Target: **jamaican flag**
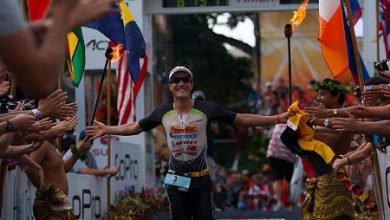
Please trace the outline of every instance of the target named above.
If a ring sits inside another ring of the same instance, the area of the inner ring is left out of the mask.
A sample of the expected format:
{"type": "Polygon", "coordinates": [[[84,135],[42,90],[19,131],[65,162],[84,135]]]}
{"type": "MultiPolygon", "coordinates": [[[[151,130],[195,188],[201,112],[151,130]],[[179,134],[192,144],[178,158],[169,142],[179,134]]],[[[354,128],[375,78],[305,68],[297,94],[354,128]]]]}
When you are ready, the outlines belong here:
{"type": "Polygon", "coordinates": [[[68,64],[68,68],[73,85],[77,87],[81,81],[85,66],[85,46],[81,28],[79,27],[72,31],[73,32],[68,33],[67,39],[68,47],[68,57],[67,62],[68,64]]]}

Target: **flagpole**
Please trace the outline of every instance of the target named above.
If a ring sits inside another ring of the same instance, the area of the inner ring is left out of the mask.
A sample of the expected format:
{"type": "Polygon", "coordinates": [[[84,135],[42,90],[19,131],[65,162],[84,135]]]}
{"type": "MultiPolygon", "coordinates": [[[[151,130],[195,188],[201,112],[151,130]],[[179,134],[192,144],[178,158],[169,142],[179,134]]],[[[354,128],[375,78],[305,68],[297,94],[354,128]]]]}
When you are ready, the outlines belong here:
{"type": "Polygon", "coordinates": [[[357,45],[355,32],[353,23],[351,6],[350,4],[350,0],[344,0],[346,5],[347,11],[347,16],[349,25],[348,25],[352,42],[354,56],[357,69],[358,73],[359,84],[361,92],[363,89],[364,81],[363,77],[361,64],[360,62],[360,58],[357,45]]]}
{"type": "MultiPolygon", "coordinates": [[[[107,75],[108,73],[107,80],[107,98],[106,102],[107,106],[107,125],[111,125],[111,91],[112,79],[111,66],[111,62],[109,62],[108,65],[108,70],[107,75]]],[[[109,134],[106,136],[108,137],[107,148],[107,156],[108,154],[107,166],[109,167],[111,166],[111,162],[110,158],[111,154],[110,150],[111,146],[111,135],[109,134]]],[[[109,210],[110,204],[111,186],[110,182],[110,178],[107,178],[107,210],[109,210]]]]}
{"type": "Polygon", "coordinates": [[[379,22],[380,24],[379,15],[380,17],[379,8],[379,1],[377,1],[376,4],[376,31],[377,29],[376,34],[376,61],[379,62],[380,58],[380,48],[379,43],[380,39],[379,32],[379,22]]]}
{"type": "Polygon", "coordinates": [[[288,90],[289,96],[289,105],[293,104],[292,103],[292,78],[291,61],[291,38],[293,34],[293,29],[292,24],[288,23],[285,26],[284,30],[284,34],[287,39],[288,47],[288,80],[289,86],[288,90]]]}
{"type": "MultiPolygon", "coordinates": [[[[362,69],[360,61],[360,57],[358,51],[354,29],[354,27],[352,19],[352,12],[350,2],[350,0],[344,0],[346,5],[347,11],[347,16],[349,25],[348,25],[350,32],[353,48],[354,56],[358,73],[359,82],[361,94],[363,94],[364,88],[363,80],[362,69]]],[[[373,144],[371,149],[374,174],[377,189],[376,191],[378,195],[378,203],[380,208],[378,209],[383,210],[383,198],[382,185],[380,175],[379,163],[378,160],[376,148],[373,144]]]]}
{"type": "Polygon", "coordinates": [[[101,76],[100,84],[99,87],[98,94],[95,100],[94,105],[90,118],[89,122],[89,126],[93,125],[94,120],[97,107],[101,93],[104,80],[105,76],[105,72],[107,71],[108,62],[109,63],[112,57],[112,52],[114,51],[110,48],[107,48],[105,55],[106,56],[106,60],[102,75],[101,76]]]}

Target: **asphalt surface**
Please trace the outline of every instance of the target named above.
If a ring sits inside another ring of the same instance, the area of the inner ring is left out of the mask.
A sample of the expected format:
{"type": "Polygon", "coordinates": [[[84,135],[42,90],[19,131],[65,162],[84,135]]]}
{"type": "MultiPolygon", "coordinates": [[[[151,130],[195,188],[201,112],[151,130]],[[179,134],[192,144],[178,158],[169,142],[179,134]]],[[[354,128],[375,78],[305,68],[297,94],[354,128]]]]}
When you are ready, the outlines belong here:
{"type": "MultiPolygon", "coordinates": [[[[239,220],[245,220],[249,219],[254,220],[300,220],[302,219],[301,214],[299,209],[291,211],[289,211],[261,212],[263,211],[234,211],[216,212],[216,219],[221,220],[228,220],[232,219],[239,220]]],[[[171,220],[169,212],[160,212],[148,219],[151,220],[171,220]]]]}

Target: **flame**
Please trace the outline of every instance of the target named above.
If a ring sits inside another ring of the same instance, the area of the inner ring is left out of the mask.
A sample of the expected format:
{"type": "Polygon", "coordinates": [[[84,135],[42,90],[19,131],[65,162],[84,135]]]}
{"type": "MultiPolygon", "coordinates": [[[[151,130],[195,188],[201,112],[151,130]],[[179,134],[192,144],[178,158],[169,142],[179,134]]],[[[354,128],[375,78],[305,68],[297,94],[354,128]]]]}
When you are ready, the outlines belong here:
{"type": "Polygon", "coordinates": [[[121,52],[123,49],[123,44],[118,44],[114,47],[111,47],[112,51],[113,49],[111,63],[115,62],[121,59],[122,57],[121,52]]]}
{"type": "Polygon", "coordinates": [[[299,7],[298,10],[293,12],[294,14],[292,18],[291,18],[289,22],[292,26],[293,32],[295,28],[295,27],[300,25],[304,19],[306,15],[306,9],[308,5],[309,0],[304,0],[299,7]]]}

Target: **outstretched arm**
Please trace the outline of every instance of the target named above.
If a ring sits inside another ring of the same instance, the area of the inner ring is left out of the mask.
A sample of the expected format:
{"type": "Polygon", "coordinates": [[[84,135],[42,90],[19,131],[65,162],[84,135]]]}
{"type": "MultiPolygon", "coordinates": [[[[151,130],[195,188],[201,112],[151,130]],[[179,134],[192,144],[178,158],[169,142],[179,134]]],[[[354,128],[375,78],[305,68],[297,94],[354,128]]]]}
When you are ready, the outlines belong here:
{"type": "Polygon", "coordinates": [[[288,111],[284,113],[279,115],[271,116],[266,116],[253,114],[249,114],[237,113],[237,114],[233,122],[233,124],[244,126],[260,126],[273,125],[279,123],[286,123],[289,116],[289,115],[288,111]]]}
{"type": "Polygon", "coordinates": [[[92,139],[108,134],[121,135],[128,135],[126,136],[135,135],[140,133],[143,131],[139,124],[136,122],[131,123],[117,126],[108,126],[100,122],[96,121],[95,121],[94,125],[86,128],[86,135],[92,139]]]}
{"type": "Polygon", "coordinates": [[[361,117],[375,118],[373,117],[380,118],[390,118],[390,103],[389,105],[381,106],[366,106],[358,105],[340,109],[327,109],[320,107],[307,107],[305,108],[305,112],[306,112],[313,115],[317,117],[349,117],[349,113],[356,117],[363,118],[361,117]]]}
{"type": "Polygon", "coordinates": [[[115,174],[118,172],[118,168],[116,167],[111,167],[102,169],[92,168],[84,168],[80,169],[80,173],[83,174],[89,175],[102,176],[108,175],[115,174]]]}

